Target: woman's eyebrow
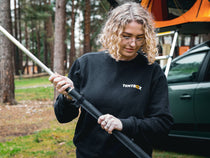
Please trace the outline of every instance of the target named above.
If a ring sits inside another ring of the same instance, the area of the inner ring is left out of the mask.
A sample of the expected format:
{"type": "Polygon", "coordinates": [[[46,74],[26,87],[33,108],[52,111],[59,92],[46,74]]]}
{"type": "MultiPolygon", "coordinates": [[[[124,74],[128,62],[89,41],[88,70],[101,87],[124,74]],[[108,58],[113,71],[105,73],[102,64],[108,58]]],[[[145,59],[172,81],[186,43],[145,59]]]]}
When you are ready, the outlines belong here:
{"type": "MultiPolygon", "coordinates": [[[[133,34],[126,32],[121,32],[124,34],[128,34],[126,35],[132,36],[133,34]]],[[[144,34],[138,34],[140,35],[135,35],[138,36],[144,36],[144,34]]]]}

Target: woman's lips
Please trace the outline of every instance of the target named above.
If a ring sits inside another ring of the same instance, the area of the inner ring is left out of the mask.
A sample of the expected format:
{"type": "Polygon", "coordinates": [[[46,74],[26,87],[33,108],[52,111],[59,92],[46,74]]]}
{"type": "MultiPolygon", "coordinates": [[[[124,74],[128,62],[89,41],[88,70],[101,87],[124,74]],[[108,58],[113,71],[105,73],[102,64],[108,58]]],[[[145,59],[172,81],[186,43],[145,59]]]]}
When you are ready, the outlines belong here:
{"type": "Polygon", "coordinates": [[[127,48],[124,49],[128,52],[132,52],[136,49],[127,48]]]}

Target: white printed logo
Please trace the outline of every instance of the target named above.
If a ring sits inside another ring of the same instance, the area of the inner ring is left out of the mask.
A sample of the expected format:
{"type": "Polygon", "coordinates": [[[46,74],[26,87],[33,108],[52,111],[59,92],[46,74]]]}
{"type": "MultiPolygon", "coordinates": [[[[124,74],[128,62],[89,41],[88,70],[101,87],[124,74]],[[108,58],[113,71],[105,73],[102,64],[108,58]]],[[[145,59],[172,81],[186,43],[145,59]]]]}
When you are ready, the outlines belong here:
{"type": "Polygon", "coordinates": [[[126,88],[134,88],[140,90],[143,88],[139,85],[133,84],[123,84],[123,87],[126,88]]]}

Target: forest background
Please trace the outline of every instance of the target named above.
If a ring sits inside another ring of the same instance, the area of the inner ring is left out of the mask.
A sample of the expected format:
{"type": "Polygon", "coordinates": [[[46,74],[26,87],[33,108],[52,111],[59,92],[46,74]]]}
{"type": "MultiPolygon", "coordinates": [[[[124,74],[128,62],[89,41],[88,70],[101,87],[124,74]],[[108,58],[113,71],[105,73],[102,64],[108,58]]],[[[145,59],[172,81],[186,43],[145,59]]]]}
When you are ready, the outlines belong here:
{"type": "MultiPolygon", "coordinates": [[[[0,0],[0,25],[8,31],[21,43],[48,67],[53,71],[63,75],[67,73],[74,60],[83,54],[93,51],[97,51],[101,49],[100,45],[96,41],[104,20],[111,7],[107,0],[61,0],[57,1],[53,0],[0,0]]],[[[15,89],[14,82],[14,75],[33,74],[40,73],[44,71],[33,62],[15,46],[2,34],[0,34],[0,80],[1,78],[0,84],[1,88],[0,93],[0,103],[6,103],[15,104],[14,89],[15,89]]]]}
{"type": "MultiPolygon", "coordinates": [[[[110,4],[111,0],[33,0],[0,0],[0,25],[8,31],[21,43],[48,67],[53,71],[63,75],[67,73],[75,59],[88,52],[94,51],[98,51],[102,49],[99,43],[97,43],[97,37],[106,18],[108,13],[111,8],[110,4]]],[[[15,92],[14,77],[15,75],[19,76],[33,74],[39,74],[43,72],[40,68],[15,46],[0,32],[0,103],[16,104],[14,90],[15,92]]],[[[202,35],[197,35],[193,34],[188,36],[179,35],[180,38],[176,44],[182,46],[188,45],[190,48],[199,43],[208,39],[210,34],[202,35]]],[[[165,44],[173,38],[169,35],[169,40],[165,37],[158,40],[162,42],[160,43],[165,44]]],[[[188,10],[178,9],[178,13],[180,14],[181,11],[185,12],[188,10]]],[[[191,5],[187,6],[189,10],[191,5]]],[[[175,17],[180,15],[173,15],[175,17]]],[[[172,1],[168,1],[170,4],[172,1]]],[[[55,96],[57,95],[55,91],[55,96]]]]}
{"type": "MultiPolygon", "coordinates": [[[[76,120],[66,125],[59,125],[55,119],[52,105],[53,95],[53,88],[48,86],[48,77],[28,79],[22,79],[23,75],[31,76],[35,76],[44,72],[15,46],[0,32],[0,126],[0,157],[71,157],[75,157],[75,148],[72,142],[73,132],[76,124],[76,120]],[[15,106],[8,106],[17,104],[17,100],[19,103],[15,106]],[[26,135],[25,137],[16,137],[26,135]]],[[[97,42],[97,37],[111,7],[108,0],[15,0],[0,0],[0,25],[8,31],[31,52],[53,71],[65,75],[76,58],[88,52],[94,51],[98,51],[103,48],[97,42]]],[[[200,158],[200,156],[195,156],[158,151],[154,151],[154,157],[169,157],[200,158]]],[[[200,37],[195,39],[193,35],[189,40],[191,47],[196,43],[203,42],[200,37]]],[[[192,146],[181,143],[183,146],[189,146],[189,152],[196,151],[192,146]]],[[[199,149],[196,144],[195,149],[199,149]]]]}

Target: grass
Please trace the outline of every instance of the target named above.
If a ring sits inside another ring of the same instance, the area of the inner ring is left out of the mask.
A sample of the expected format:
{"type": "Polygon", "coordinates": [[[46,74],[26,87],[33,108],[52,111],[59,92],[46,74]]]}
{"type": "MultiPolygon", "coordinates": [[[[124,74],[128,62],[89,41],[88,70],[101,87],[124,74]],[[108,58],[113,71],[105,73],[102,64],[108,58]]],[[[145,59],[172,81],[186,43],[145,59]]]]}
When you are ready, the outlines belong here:
{"type": "Polygon", "coordinates": [[[29,79],[16,79],[15,82],[15,97],[17,101],[26,100],[53,100],[54,90],[54,89],[48,79],[50,77],[48,77],[44,76],[46,77],[41,77],[29,79]]]}
{"type": "Polygon", "coordinates": [[[45,85],[49,85],[51,84],[48,79],[49,77],[50,76],[45,76],[43,77],[32,78],[30,79],[31,78],[26,79],[22,78],[23,79],[15,79],[15,86],[18,90],[18,88],[27,87],[35,86],[39,85],[37,86],[45,85]]]}
{"type": "Polygon", "coordinates": [[[20,158],[24,157],[29,158],[53,158],[57,157],[60,158],[75,158],[75,148],[72,141],[73,137],[73,134],[76,123],[76,121],[71,122],[67,125],[62,125],[57,123],[57,121],[54,121],[50,122],[50,128],[37,132],[31,135],[18,137],[13,138],[12,141],[4,142],[5,143],[0,143],[0,158],[12,158],[10,157],[20,158]]]}
{"type": "Polygon", "coordinates": [[[184,154],[180,153],[170,152],[158,150],[154,150],[153,154],[153,158],[205,158],[205,157],[193,155],[188,154],[184,154]]]}
{"type": "Polygon", "coordinates": [[[54,91],[53,87],[38,87],[36,88],[19,89],[16,89],[15,92],[15,97],[17,101],[26,100],[51,100],[53,99],[54,91]]]}
{"type": "MultiPolygon", "coordinates": [[[[72,141],[74,133],[75,126],[77,121],[75,120],[67,124],[59,124],[55,119],[49,122],[49,128],[44,129],[33,133],[33,134],[25,136],[13,137],[8,141],[4,142],[0,142],[0,158],[59,158],[75,158],[75,147],[72,141]]],[[[15,81],[16,91],[15,89],[16,101],[27,100],[44,100],[53,99],[53,87],[41,87],[36,87],[37,86],[44,85],[49,85],[48,77],[38,77],[40,78],[26,79],[16,79],[15,81]],[[21,87],[26,87],[22,90],[21,87]],[[34,86],[35,88],[29,88],[34,86]]],[[[201,156],[197,156],[193,155],[177,153],[158,150],[154,150],[153,154],[153,158],[202,158],[201,156]]]]}

